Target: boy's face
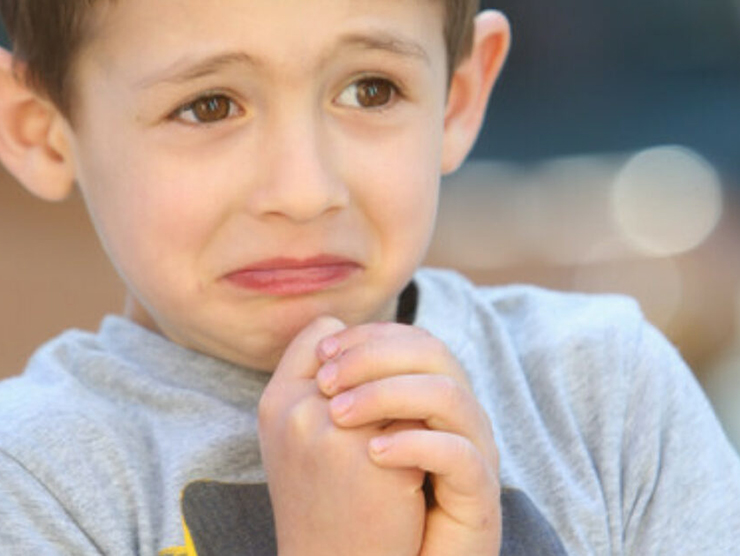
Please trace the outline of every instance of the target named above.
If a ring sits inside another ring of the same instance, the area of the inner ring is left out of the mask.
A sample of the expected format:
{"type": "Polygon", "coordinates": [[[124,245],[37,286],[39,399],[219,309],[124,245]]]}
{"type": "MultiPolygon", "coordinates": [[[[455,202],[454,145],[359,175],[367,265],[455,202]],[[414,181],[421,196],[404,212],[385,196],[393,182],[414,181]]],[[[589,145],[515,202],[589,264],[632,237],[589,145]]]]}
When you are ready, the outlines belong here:
{"type": "Polygon", "coordinates": [[[71,135],[78,181],[105,247],[131,292],[130,317],[181,344],[250,367],[272,369],[295,333],[318,315],[331,314],[350,324],[393,318],[397,296],[425,255],[435,219],[447,88],[442,3],[422,0],[127,0],[103,9],[96,33],[81,53],[77,70],[77,118],[71,135]]]}

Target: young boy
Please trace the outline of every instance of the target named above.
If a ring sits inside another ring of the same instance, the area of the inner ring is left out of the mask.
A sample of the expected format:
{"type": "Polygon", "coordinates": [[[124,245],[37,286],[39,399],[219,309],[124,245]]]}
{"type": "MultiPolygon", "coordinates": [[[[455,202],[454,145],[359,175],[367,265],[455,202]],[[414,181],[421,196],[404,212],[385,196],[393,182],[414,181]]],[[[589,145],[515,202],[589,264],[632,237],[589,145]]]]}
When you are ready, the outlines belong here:
{"type": "Polygon", "coordinates": [[[0,76],[0,160],[28,189],[43,199],[61,199],[78,184],[107,253],[130,291],[124,315],[106,317],[96,335],[72,330],[38,350],[22,376],[0,385],[0,544],[3,554],[328,555],[656,554],[732,554],[740,542],[740,465],[696,384],[677,354],[626,299],[554,294],[527,287],[477,289],[454,273],[418,269],[433,230],[439,178],[462,164],[480,128],[488,97],[508,51],[509,27],[499,12],[476,13],[476,2],[463,0],[102,0],[82,2],[0,1],[1,12],[14,42],[14,57],[3,52],[0,76]]]}

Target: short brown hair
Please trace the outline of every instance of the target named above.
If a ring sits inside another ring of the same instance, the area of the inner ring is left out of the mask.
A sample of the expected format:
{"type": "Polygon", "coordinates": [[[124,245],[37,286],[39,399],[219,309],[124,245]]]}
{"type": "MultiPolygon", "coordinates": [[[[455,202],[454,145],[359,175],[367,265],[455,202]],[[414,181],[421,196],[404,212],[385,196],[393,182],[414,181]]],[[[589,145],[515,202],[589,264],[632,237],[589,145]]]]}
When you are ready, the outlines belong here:
{"type": "MultiPolygon", "coordinates": [[[[28,84],[44,94],[64,113],[69,115],[72,107],[71,96],[74,58],[86,37],[92,11],[102,0],[0,0],[0,13],[13,47],[14,58],[27,64],[26,77],[28,84]]],[[[479,0],[445,0],[445,20],[444,33],[447,50],[449,74],[471,52],[473,35],[473,19],[479,8],[479,0]]]]}

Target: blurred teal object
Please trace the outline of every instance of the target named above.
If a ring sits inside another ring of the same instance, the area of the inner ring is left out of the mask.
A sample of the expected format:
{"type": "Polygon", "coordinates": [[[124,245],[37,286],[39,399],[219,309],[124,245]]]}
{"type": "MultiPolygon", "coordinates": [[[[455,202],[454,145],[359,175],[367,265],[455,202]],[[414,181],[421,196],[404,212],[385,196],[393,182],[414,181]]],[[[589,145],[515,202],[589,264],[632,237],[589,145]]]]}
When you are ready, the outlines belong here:
{"type": "Polygon", "coordinates": [[[8,39],[4,24],[0,18],[0,46],[7,48],[9,47],[9,39],[8,39]]]}
{"type": "Polygon", "coordinates": [[[551,3],[538,0],[482,0],[483,7],[500,9],[511,18],[513,42],[509,61],[493,95],[486,124],[472,156],[526,162],[562,156],[608,152],[634,152],[657,144],[681,144],[698,151],[730,178],[729,182],[740,187],[740,0],[560,0],[551,3]]]}

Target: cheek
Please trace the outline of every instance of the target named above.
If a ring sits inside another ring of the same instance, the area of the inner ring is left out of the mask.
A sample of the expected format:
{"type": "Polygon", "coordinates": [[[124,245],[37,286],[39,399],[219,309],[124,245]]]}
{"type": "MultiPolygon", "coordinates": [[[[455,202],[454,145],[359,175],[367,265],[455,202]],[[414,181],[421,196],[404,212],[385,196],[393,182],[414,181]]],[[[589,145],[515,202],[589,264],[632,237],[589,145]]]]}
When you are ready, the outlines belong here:
{"type": "Polygon", "coordinates": [[[432,232],[436,215],[440,174],[439,170],[441,149],[441,141],[432,133],[399,134],[399,135],[379,148],[374,157],[357,157],[356,160],[363,160],[363,167],[354,175],[368,177],[360,185],[363,189],[363,196],[371,207],[368,211],[374,224],[384,237],[385,242],[406,250],[409,258],[415,261],[414,252],[425,251],[432,232]]]}
{"type": "Polygon", "coordinates": [[[204,194],[207,184],[200,181],[193,172],[185,172],[173,164],[147,164],[144,153],[126,153],[119,151],[116,159],[103,155],[89,158],[103,163],[87,169],[80,184],[102,242],[113,262],[129,281],[137,283],[150,280],[154,274],[167,275],[177,272],[184,277],[183,266],[188,269],[194,265],[213,225],[212,196],[204,194]],[[110,171],[116,163],[120,165],[117,172],[110,171]]]}

